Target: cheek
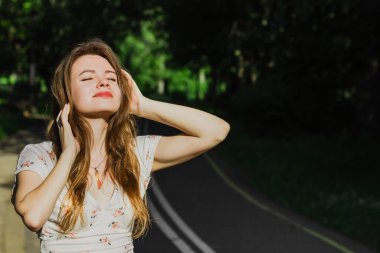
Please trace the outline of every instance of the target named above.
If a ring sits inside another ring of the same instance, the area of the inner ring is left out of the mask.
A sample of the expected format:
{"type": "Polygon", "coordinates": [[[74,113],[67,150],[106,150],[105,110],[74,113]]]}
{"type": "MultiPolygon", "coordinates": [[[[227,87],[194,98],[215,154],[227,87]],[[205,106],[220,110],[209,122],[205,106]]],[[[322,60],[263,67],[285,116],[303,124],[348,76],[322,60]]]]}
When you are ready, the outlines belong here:
{"type": "Polygon", "coordinates": [[[86,107],[85,106],[87,102],[86,99],[89,97],[85,95],[87,93],[85,89],[80,89],[76,87],[72,87],[71,93],[73,102],[75,107],[76,107],[80,112],[82,107],[86,107]]]}
{"type": "Polygon", "coordinates": [[[120,90],[121,89],[117,89],[115,90],[114,91],[114,95],[116,99],[118,106],[122,105],[121,104],[122,98],[122,94],[120,90]]]}

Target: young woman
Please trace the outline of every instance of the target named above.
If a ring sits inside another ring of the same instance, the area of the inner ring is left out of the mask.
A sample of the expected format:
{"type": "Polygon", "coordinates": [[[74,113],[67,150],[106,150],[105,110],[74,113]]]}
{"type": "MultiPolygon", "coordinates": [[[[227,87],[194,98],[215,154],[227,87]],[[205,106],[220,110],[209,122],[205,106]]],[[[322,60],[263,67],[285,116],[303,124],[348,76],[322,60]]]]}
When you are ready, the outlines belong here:
{"type": "Polygon", "coordinates": [[[13,202],[15,209],[29,229],[36,232],[41,241],[41,252],[133,252],[133,239],[142,236],[147,230],[149,223],[149,215],[144,197],[151,173],[184,162],[201,154],[214,147],[224,140],[230,128],[227,122],[211,114],[192,108],[153,100],[143,96],[131,75],[124,70],[110,47],[100,40],[92,40],[78,45],[63,59],[55,71],[52,87],[53,103],[52,112],[56,120],[52,120],[48,128],[49,141],[27,145],[20,154],[16,170],[16,182],[13,193],[13,202]],[[179,129],[183,133],[173,136],[162,136],[154,135],[136,136],[135,121],[136,116],[160,122],[179,129]]]}

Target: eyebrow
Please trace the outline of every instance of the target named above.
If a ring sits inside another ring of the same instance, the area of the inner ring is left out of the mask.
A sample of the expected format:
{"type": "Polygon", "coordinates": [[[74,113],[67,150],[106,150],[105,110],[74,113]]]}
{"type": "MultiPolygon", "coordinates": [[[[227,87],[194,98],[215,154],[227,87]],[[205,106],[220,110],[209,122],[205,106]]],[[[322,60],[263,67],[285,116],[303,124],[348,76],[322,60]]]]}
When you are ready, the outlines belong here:
{"type": "MultiPolygon", "coordinates": [[[[79,76],[87,72],[94,73],[96,72],[93,70],[83,70],[79,75],[79,76]]],[[[110,70],[106,70],[105,73],[112,73],[116,75],[115,71],[110,70]]]]}

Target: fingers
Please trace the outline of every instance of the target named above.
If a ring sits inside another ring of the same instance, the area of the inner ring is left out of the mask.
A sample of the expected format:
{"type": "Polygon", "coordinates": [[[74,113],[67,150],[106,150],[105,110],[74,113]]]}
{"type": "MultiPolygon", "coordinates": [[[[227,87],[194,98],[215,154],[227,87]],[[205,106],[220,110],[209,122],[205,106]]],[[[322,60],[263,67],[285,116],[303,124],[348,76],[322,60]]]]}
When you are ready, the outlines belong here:
{"type": "Polygon", "coordinates": [[[69,119],[69,114],[71,109],[70,104],[66,103],[59,113],[56,120],[58,127],[60,140],[62,151],[62,152],[67,151],[75,155],[77,155],[80,149],[79,143],[78,142],[74,136],[68,119],[69,119]]]}
{"type": "Polygon", "coordinates": [[[70,127],[69,123],[68,122],[68,117],[70,110],[70,104],[65,104],[65,108],[64,106],[61,117],[62,119],[62,123],[64,127],[64,128],[69,129],[70,127]]]}
{"type": "Polygon", "coordinates": [[[57,124],[60,129],[62,126],[62,122],[61,118],[62,110],[61,110],[58,115],[56,119],[57,124]]]}
{"type": "Polygon", "coordinates": [[[68,126],[69,126],[68,121],[68,117],[70,110],[70,104],[67,103],[60,112],[57,117],[56,121],[59,128],[60,130],[62,127],[64,128],[68,126]]]}

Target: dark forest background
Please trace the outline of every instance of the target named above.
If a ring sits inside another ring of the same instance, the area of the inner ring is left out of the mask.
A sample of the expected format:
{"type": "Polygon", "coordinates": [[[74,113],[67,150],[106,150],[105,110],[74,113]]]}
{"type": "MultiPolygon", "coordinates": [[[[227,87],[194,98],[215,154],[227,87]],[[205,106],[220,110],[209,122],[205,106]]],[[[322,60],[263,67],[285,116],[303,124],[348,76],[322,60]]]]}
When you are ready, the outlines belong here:
{"type": "Polygon", "coordinates": [[[49,85],[55,68],[62,57],[78,42],[95,37],[103,39],[117,52],[123,65],[129,70],[146,96],[166,101],[173,101],[202,108],[228,119],[232,127],[231,135],[221,151],[231,155],[230,149],[242,149],[241,155],[229,158],[241,164],[252,177],[249,181],[253,186],[284,205],[374,247],[380,247],[380,222],[380,191],[378,187],[380,161],[378,157],[380,117],[379,56],[379,31],[380,4],[376,1],[342,0],[288,1],[260,0],[256,1],[240,0],[233,1],[221,0],[202,1],[134,0],[123,1],[81,0],[62,1],[50,0],[0,0],[0,138],[4,138],[23,125],[24,119],[49,114],[49,85]],[[293,198],[300,188],[304,190],[304,196],[293,198]],[[310,197],[317,200],[310,204],[310,197]],[[314,187],[308,194],[308,186],[314,187]],[[295,160],[300,162],[293,166],[295,160]]]}
{"type": "Polygon", "coordinates": [[[56,1],[50,0],[20,1],[1,1],[0,64],[2,103],[6,103],[10,95],[21,96],[19,89],[27,97],[32,95],[24,89],[32,87],[33,97],[31,103],[36,104],[46,92],[53,71],[59,60],[74,44],[87,38],[100,37],[110,44],[119,54],[123,63],[135,75],[140,85],[152,92],[160,90],[162,94],[183,96],[192,99],[206,99],[208,103],[221,103],[236,116],[240,117],[255,131],[275,131],[330,132],[351,131],[362,134],[377,135],[379,126],[379,90],[378,86],[379,34],[376,29],[378,24],[379,6],[376,1],[334,0],[301,1],[297,0],[285,1],[223,1],[170,1],[160,0],[138,1],[56,1]]]}

